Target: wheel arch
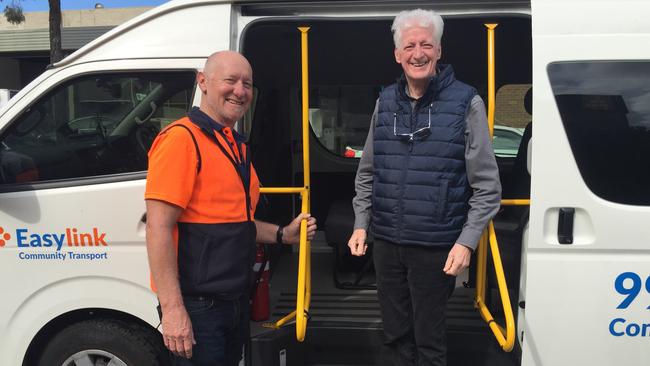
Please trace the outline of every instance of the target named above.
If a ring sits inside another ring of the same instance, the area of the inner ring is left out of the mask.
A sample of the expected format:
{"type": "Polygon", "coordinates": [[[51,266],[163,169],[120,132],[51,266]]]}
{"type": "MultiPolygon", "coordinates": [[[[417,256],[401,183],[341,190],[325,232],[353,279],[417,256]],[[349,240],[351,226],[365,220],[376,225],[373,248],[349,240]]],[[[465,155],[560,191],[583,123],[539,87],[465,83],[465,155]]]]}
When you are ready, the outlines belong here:
{"type": "Polygon", "coordinates": [[[155,332],[159,321],[156,311],[157,298],[150,289],[138,283],[119,278],[102,276],[90,276],[63,279],[50,283],[34,292],[20,304],[12,315],[6,331],[16,336],[2,346],[14,348],[17,357],[22,354],[22,361],[18,358],[14,364],[32,365],[29,361],[36,357],[51,337],[68,326],[77,322],[94,319],[114,319],[155,332]]]}
{"type": "Polygon", "coordinates": [[[36,365],[49,340],[64,329],[73,324],[88,320],[97,319],[104,319],[117,320],[125,323],[149,333],[154,334],[158,332],[156,328],[149,323],[138,317],[123,311],[113,309],[101,308],[85,308],[83,309],[78,309],[64,313],[51,320],[41,328],[32,340],[27,348],[22,365],[25,366],[36,365]]]}

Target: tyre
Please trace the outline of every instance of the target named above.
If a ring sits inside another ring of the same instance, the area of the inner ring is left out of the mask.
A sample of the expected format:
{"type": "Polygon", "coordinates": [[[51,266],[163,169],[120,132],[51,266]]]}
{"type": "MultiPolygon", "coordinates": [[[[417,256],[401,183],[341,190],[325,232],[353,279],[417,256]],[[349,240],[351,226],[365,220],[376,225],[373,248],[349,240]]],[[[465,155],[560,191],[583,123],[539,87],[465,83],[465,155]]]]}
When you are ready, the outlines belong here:
{"type": "Polygon", "coordinates": [[[38,364],[40,366],[131,366],[163,366],[167,365],[165,352],[160,340],[154,336],[154,332],[115,320],[98,319],[79,322],[69,326],[54,336],[45,348],[38,364]]]}

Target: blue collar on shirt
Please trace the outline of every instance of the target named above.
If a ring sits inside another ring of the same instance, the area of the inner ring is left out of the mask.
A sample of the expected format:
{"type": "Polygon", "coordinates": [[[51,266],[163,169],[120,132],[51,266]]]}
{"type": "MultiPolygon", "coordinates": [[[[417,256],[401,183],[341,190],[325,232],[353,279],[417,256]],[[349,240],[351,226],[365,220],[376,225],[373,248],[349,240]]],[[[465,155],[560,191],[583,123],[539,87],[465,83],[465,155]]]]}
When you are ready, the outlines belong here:
{"type": "MultiPolygon", "coordinates": [[[[213,130],[221,133],[221,131],[225,126],[212,119],[212,118],[202,111],[201,111],[199,107],[194,107],[189,111],[188,116],[191,121],[201,128],[202,128],[208,131],[213,130]]],[[[238,143],[245,143],[245,138],[232,128],[231,130],[233,135],[235,139],[238,143]]]]}

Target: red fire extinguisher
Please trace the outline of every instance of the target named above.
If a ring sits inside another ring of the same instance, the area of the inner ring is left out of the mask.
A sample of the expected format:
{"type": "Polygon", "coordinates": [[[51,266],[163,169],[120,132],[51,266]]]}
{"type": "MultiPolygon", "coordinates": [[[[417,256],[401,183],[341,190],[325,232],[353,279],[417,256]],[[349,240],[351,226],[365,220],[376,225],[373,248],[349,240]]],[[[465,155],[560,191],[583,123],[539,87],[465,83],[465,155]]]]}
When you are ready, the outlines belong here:
{"type": "Polygon", "coordinates": [[[264,246],[263,244],[257,244],[256,255],[254,267],[254,274],[255,282],[253,286],[251,309],[251,320],[256,321],[261,321],[269,319],[270,313],[270,298],[269,291],[270,267],[264,246]]]}

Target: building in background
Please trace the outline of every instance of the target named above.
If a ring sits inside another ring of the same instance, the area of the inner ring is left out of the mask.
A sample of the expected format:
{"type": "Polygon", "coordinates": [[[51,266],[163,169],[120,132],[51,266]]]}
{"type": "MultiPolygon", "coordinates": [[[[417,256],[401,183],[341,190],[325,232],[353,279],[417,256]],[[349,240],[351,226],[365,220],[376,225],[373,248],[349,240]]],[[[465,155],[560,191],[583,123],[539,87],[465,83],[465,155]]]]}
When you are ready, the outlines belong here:
{"type": "MultiPolygon", "coordinates": [[[[5,16],[0,16],[0,89],[20,89],[42,73],[49,63],[49,13],[45,12],[31,12],[25,13],[25,21],[17,26],[6,21],[5,16]]],[[[95,9],[81,10],[68,10],[62,11],[62,47],[65,55],[70,54],[114,27],[150,9],[150,7],[104,8],[98,3],[95,9]]]]}

